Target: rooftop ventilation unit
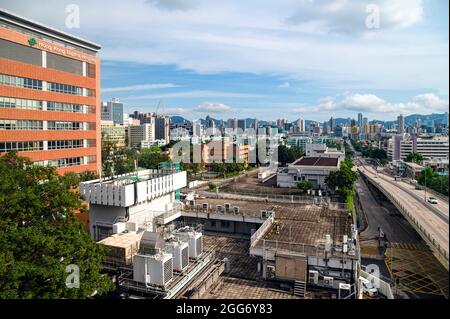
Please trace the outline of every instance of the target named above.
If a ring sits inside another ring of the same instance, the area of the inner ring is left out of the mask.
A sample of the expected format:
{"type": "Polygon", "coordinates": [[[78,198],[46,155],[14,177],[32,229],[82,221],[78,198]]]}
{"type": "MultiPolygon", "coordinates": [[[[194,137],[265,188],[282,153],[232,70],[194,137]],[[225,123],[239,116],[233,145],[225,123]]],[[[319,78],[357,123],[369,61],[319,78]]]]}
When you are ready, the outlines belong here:
{"type": "Polygon", "coordinates": [[[240,208],[236,206],[234,208],[233,206],[234,213],[239,213],[240,212],[240,208]]]}
{"type": "Polygon", "coordinates": [[[202,205],[202,209],[206,210],[209,209],[209,204],[207,203],[203,203],[202,205]]]}
{"type": "Polygon", "coordinates": [[[267,218],[268,213],[266,212],[268,211],[262,210],[260,211],[261,215],[262,220],[263,219],[267,218]]]}
{"type": "Polygon", "coordinates": [[[231,204],[230,203],[226,203],[224,204],[225,210],[226,212],[227,210],[227,212],[231,210],[231,204]]]}
{"type": "Polygon", "coordinates": [[[167,283],[171,281],[173,277],[173,259],[172,254],[160,253],[153,255],[145,255],[139,254],[134,256],[133,263],[133,280],[139,282],[144,283],[148,286],[158,286],[163,287],[167,285],[167,283]]]}
{"type": "Polygon", "coordinates": [[[173,258],[173,267],[174,271],[180,272],[184,270],[188,265],[189,261],[189,247],[187,242],[179,241],[171,241],[173,242],[169,242],[167,246],[172,254],[173,258]]]}
{"type": "Polygon", "coordinates": [[[223,210],[223,206],[221,205],[216,205],[216,210],[220,212],[224,211],[223,210]]]}
{"type": "Polygon", "coordinates": [[[189,249],[189,258],[196,259],[201,255],[203,251],[202,234],[202,233],[191,230],[187,230],[181,229],[175,232],[174,231],[174,236],[179,239],[188,243],[189,249]]]}

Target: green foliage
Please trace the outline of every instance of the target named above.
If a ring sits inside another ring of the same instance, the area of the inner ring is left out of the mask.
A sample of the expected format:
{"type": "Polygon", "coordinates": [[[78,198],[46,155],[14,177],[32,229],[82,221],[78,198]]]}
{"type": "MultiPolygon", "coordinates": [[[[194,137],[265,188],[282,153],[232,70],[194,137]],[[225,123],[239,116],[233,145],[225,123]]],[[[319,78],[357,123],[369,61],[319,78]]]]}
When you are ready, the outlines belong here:
{"type": "Polygon", "coordinates": [[[104,252],[102,246],[96,244],[84,230],[81,223],[74,215],[74,211],[86,212],[86,207],[82,206],[79,194],[74,187],[80,178],[76,174],[58,175],[53,167],[34,166],[28,158],[19,157],[12,152],[0,157],[0,298],[85,298],[96,292],[102,295],[113,288],[110,278],[100,273],[104,252]],[[67,276],[66,267],[71,264],[77,265],[80,270],[80,287],[69,289],[65,283],[67,276]]]}
{"type": "Polygon", "coordinates": [[[136,150],[124,147],[119,147],[114,143],[102,137],[102,168],[103,176],[108,177],[114,175],[122,174],[131,172],[135,170],[135,163],[138,159],[138,153],[136,150]]]}
{"type": "Polygon", "coordinates": [[[344,146],[346,158],[350,158],[353,157],[354,153],[353,149],[350,146],[347,141],[344,141],[344,146]]]}
{"type": "Polygon", "coordinates": [[[332,140],[327,140],[326,142],[326,146],[332,148],[336,148],[337,150],[341,150],[341,143],[336,142],[338,141],[332,140]]]}
{"type": "Polygon", "coordinates": [[[290,148],[287,147],[287,146],[282,145],[278,146],[278,160],[283,167],[287,164],[292,163],[296,160],[305,155],[303,151],[300,147],[294,146],[290,148]]]}
{"type": "Polygon", "coordinates": [[[356,151],[361,152],[364,157],[375,159],[379,161],[383,165],[387,163],[387,154],[385,150],[375,147],[364,145],[355,141],[352,140],[352,144],[356,151]]]}
{"type": "Polygon", "coordinates": [[[413,162],[419,164],[421,164],[425,159],[425,158],[421,153],[417,152],[413,152],[408,154],[405,160],[407,162],[413,162]]]}
{"type": "Polygon", "coordinates": [[[342,162],[339,170],[330,172],[325,181],[327,185],[331,190],[335,190],[336,194],[338,194],[342,200],[348,203],[349,198],[352,194],[354,189],[354,184],[357,180],[357,176],[356,172],[352,171],[353,163],[348,158],[342,162]]]}
{"type": "Polygon", "coordinates": [[[311,189],[313,188],[313,184],[309,181],[305,180],[306,181],[300,181],[296,183],[297,187],[304,192],[306,192],[311,189]]]}
{"type": "Polygon", "coordinates": [[[208,182],[208,187],[209,191],[215,191],[217,189],[217,185],[214,185],[216,184],[210,182],[209,184],[208,182]]]}
{"type": "Polygon", "coordinates": [[[223,174],[224,177],[229,176],[233,176],[233,173],[238,173],[244,170],[245,168],[244,164],[242,163],[236,163],[234,159],[232,163],[213,163],[210,170],[218,173],[223,174]]]}
{"type": "Polygon", "coordinates": [[[418,179],[419,184],[424,185],[446,196],[449,196],[449,181],[448,176],[441,176],[435,173],[431,168],[428,167],[422,171],[419,176],[418,179]]]}
{"type": "Polygon", "coordinates": [[[167,155],[161,153],[160,149],[157,147],[155,148],[145,149],[141,151],[140,155],[139,153],[138,166],[140,167],[148,169],[156,169],[158,168],[160,163],[169,161],[169,159],[167,155]]]}

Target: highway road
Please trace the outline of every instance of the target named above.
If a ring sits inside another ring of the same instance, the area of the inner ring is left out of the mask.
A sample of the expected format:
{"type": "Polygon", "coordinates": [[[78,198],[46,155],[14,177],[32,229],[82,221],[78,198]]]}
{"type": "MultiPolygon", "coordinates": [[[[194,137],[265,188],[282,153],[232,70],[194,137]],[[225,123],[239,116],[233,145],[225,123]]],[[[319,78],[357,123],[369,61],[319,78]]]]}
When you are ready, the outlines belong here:
{"type": "Polygon", "coordinates": [[[429,235],[446,253],[448,263],[449,239],[448,210],[448,204],[440,207],[434,210],[424,201],[423,197],[411,190],[409,186],[401,184],[388,176],[378,173],[374,168],[364,165],[360,165],[357,169],[371,179],[399,202],[410,215],[416,220],[417,224],[421,225],[429,235]]]}

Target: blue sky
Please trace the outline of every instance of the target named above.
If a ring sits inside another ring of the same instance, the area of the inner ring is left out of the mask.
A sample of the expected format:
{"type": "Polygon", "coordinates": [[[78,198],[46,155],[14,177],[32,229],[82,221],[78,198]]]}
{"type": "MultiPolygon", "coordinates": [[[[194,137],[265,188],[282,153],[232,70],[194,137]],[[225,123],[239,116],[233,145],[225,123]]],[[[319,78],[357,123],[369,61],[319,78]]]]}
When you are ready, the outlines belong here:
{"type": "Polygon", "coordinates": [[[102,99],[117,97],[124,102],[126,111],[154,111],[159,100],[163,99],[167,113],[193,119],[209,114],[215,118],[248,117],[270,120],[284,117],[294,120],[301,116],[308,119],[325,120],[331,117],[355,117],[359,110],[372,119],[392,119],[398,114],[442,112],[448,108],[449,77],[448,72],[448,1],[444,0],[258,0],[237,1],[185,0],[79,1],[49,0],[32,1],[22,0],[8,1],[0,0],[0,7],[102,44],[102,99]],[[376,4],[380,14],[380,28],[368,29],[365,22],[369,14],[366,10],[368,4],[376,4]],[[80,28],[68,28],[66,6],[73,3],[79,7],[80,28]]]}

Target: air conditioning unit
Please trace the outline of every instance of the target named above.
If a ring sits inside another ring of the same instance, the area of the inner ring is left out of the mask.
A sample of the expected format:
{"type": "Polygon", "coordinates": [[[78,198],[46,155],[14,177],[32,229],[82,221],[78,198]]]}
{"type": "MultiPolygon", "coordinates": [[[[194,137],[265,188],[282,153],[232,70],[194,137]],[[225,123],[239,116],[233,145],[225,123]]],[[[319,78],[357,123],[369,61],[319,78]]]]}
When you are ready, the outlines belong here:
{"type": "Polygon", "coordinates": [[[233,209],[235,213],[239,213],[240,212],[240,208],[238,207],[233,207],[233,209]]]}
{"type": "Polygon", "coordinates": [[[324,276],[323,278],[323,282],[325,286],[329,287],[333,287],[334,279],[333,277],[324,276]]]}
{"type": "Polygon", "coordinates": [[[179,239],[188,243],[189,249],[189,258],[196,259],[202,254],[203,247],[202,238],[202,233],[193,231],[188,231],[190,232],[178,232],[174,233],[174,236],[179,239]]]}
{"type": "Polygon", "coordinates": [[[189,261],[189,247],[187,242],[179,241],[173,241],[168,243],[169,250],[171,251],[173,258],[173,267],[174,271],[180,272],[184,270],[188,265],[189,261]]]}
{"type": "Polygon", "coordinates": [[[261,216],[262,219],[268,218],[267,217],[268,214],[267,211],[262,210],[261,212],[260,210],[261,216]]]}
{"type": "Polygon", "coordinates": [[[310,270],[309,272],[308,283],[312,285],[317,285],[318,283],[319,276],[319,272],[314,270],[310,270]]]}
{"type": "Polygon", "coordinates": [[[126,223],[124,222],[120,222],[113,224],[113,234],[119,234],[125,231],[126,229],[126,223]]]}
{"type": "Polygon", "coordinates": [[[172,280],[173,276],[173,258],[172,254],[162,253],[152,255],[148,255],[138,254],[134,256],[133,261],[133,280],[139,282],[143,283],[147,286],[155,286],[164,287],[172,280]]]}
{"type": "Polygon", "coordinates": [[[193,207],[195,207],[195,201],[193,200],[189,200],[188,202],[188,206],[193,207]]]}
{"type": "Polygon", "coordinates": [[[222,212],[223,210],[223,206],[221,205],[217,205],[216,207],[217,211],[222,212]]]}
{"type": "Polygon", "coordinates": [[[224,204],[225,210],[226,212],[227,210],[227,212],[231,210],[231,204],[227,203],[224,204]]]}
{"type": "Polygon", "coordinates": [[[209,204],[207,203],[203,203],[202,206],[202,208],[206,210],[209,209],[209,204]]]}

